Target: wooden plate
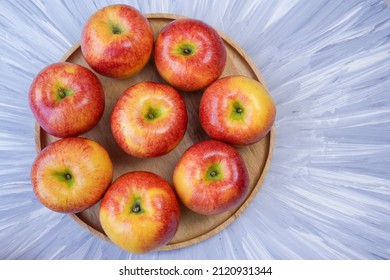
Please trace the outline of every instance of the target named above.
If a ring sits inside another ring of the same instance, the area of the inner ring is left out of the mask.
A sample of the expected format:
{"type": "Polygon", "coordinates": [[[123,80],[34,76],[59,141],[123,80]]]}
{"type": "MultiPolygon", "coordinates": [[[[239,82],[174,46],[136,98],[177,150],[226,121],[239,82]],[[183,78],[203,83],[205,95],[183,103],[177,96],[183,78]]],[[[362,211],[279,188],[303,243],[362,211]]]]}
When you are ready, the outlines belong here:
{"type": "MultiPolygon", "coordinates": [[[[122,174],[130,171],[141,170],[153,172],[163,177],[172,185],[172,177],[174,166],[184,151],[193,144],[209,138],[202,129],[198,120],[198,105],[203,91],[191,93],[182,93],[188,112],[189,119],[187,131],[180,144],[168,154],[158,158],[150,159],[138,159],[125,154],[116,143],[111,132],[109,120],[112,109],[119,96],[130,86],[139,82],[149,80],[164,83],[155,68],[152,58],[147,65],[141,72],[130,78],[121,80],[109,78],[97,74],[104,88],[106,99],[105,111],[101,120],[96,127],[82,136],[95,140],[105,147],[113,160],[114,168],[114,180],[122,174]]],[[[182,206],[182,216],[179,228],[176,234],[169,244],[164,246],[159,250],[170,250],[189,246],[207,239],[224,229],[238,217],[251,202],[262,184],[269,166],[273,149],[274,137],[274,126],[269,134],[258,143],[245,147],[238,148],[246,163],[250,176],[250,191],[246,199],[240,206],[233,210],[219,215],[205,216],[197,214],[182,206]]],[[[227,63],[222,76],[240,74],[254,79],[264,83],[258,71],[255,66],[241,48],[224,34],[220,33],[227,49],[227,63]]],[[[90,232],[105,240],[109,241],[102,228],[98,216],[99,202],[91,208],[79,213],[70,215],[73,219],[90,232]]],[[[152,26],[155,38],[161,29],[168,23],[181,16],[166,14],[145,14],[152,26]]],[[[35,133],[35,140],[37,152],[58,139],[46,133],[37,123],[35,133]]],[[[65,54],[61,60],[76,63],[91,69],[84,60],[78,43],[65,54]]]]}

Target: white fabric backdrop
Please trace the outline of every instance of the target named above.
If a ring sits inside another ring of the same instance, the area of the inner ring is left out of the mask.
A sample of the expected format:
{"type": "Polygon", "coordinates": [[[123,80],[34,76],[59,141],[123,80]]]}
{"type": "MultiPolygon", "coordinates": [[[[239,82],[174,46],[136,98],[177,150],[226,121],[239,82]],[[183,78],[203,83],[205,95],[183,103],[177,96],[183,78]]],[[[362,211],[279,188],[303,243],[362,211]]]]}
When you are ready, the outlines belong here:
{"type": "Polygon", "coordinates": [[[99,8],[119,1],[81,1],[8,0],[0,2],[0,253],[0,259],[390,259],[390,11],[384,2],[371,0],[331,1],[278,0],[238,1],[184,1],[176,0],[122,1],[146,13],[174,13],[203,20],[225,33],[240,45],[253,60],[262,74],[277,105],[276,142],[272,162],[264,184],[254,200],[242,215],[224,231],[197,245],[172,251],[156,252],[141,256],[129,254],[90,234],[65,215],[52,212],[41,205],[33,194],[29,177],[30,167],[35,157],[34,130],[34,119],[27,102],[27,92],[33,77],[46,65],[58,61],[67,50],[79,40],[82,27],[88,17],[99,8]]]}

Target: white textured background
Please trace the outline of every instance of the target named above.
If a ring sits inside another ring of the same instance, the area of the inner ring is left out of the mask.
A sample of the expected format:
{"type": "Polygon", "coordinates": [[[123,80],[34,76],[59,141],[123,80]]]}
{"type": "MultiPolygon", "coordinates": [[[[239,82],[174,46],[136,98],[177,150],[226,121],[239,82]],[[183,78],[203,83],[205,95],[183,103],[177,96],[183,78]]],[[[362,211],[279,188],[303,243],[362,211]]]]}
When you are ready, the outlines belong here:
{"type": "Polygon", "coordinates": [[[309,1],[301,0],[205,1],[160,0],[147,1],[25,1],[0,0],[0,259],[266,259],[390,259],[390,11],[383,1],[363,0],[346,1],[328,0],[309,1]],[[201,19],[227,34],[247,52],[261,72],[277,105],[276,142],[272,163],[264,183],[253,202],[239,218],[224,231],[197,245],[173,251],[153,253],[141,256],[128,254],[88,233],[67,216],[52,212],[43,207],[33,195],[29,177],[30,167],[35,157],[34,130],[34,119],[27,102],[27,93],[32,79],[46,65],[58,61],[67,50],[80,39],[81,29],[88,17],[100,7],[119,2],[130,4],[145,13],[174,13],[201,19]]]}

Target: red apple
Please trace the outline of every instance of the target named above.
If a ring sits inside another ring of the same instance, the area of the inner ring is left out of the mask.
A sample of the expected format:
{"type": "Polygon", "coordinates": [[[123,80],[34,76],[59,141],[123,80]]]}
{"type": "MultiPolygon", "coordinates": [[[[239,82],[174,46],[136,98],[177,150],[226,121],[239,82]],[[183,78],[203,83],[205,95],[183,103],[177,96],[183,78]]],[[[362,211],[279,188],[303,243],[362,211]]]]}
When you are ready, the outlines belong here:
{"type": "Polygon", "coordinates": [[[185,151],[175,167],[173,177],[174,187],[178,196],[185,206],[197,213],[206,215],[223,213],[236,207],[244,200],[248,193],[249,189],[249,177],[244,160],[236,149],[225,143],[214,140],[205,140],[193,145],[185,151]]]}
{"type": "Polygon", "coordinates": [[[99,80],[92,71],[80,65],[65,62],[61,62],[48,65],[37,75],[33,81],[29,91],[29,105],[36,119],[42,128],[48,133],[54,136],[62,138],[76,136],[86,132],[95,127],[101,118],[104,111],[105,103],[105,99],[103,89],[99,80]]]}
{"type": "Polygon", "coordinates": [[[42,150],[37,156],[32,166],[31,173],[31,179],[34,192],[36,196],[42,204],[53,211],[67,213],[73,213],[80,212],[90,207],[100,200],[111,183],[113,174],[113,168],[111,160],[105,148],[96,142],[87,138],[75,137],[61,139],[52,143],[42,150]]]}
{"type": "Polygon", "coordinates": [[[207,86],[220,77],[225,67],[227,55],[224,43],[216,30],[209,25],[199,20],[191,19],[176,19],[165,26],[158,35],[155,45],[154,56],[156,67],[163,79],[176,88],[185,91],[194,91],[199,90],[207,86]]]}
{"type": "Polygon", "coordinates": [[[276,111],[274,102],[267,90],[262,84],[255,80],[242,76],[229,76],[217,80],[206,89],[202,96],[199,107],[199,116],[201,125],[205,131],[211,138],[239,146],[252,144],[262,139],[271,129],[275,119],[276,111]]]}
{"type": "Polygon", "coordinates": [[[99,210],[100,221],[104,231],[112,242],[122,249],[132,253],[146,253],[155,250],[169,242],[174,236],[179,226],[180,214],[180,209],[178,201],[172,188],[166,180],[151,172],[137,171],[126,173],[119,177],[110,187],[104,196],[99,210]]]}
{"type": "Polygon", "coordinates": [[[151,55],[154,41],[152,28],[147,19],[137,10],[130,6],[122,4],[117,4],[104,7],[93,14],[86,23],[82,31],[81,40],[81,47],[82,53],[87,63],[97,72],[108,77],[119,78],[126,78],[140,71],[147,63],[151,55]]]}
{"type": "Polygon", "coordinates": [[[187,113],[185,104],[179,93],[173,88],[168,85],[161,84],[156,82],[141,82],[130,87],[121,95],[113,109],[111,117],[111,128],[115,139],[119,146],[127,153],[133,156],[141,158],[147,158],[160,156],[166,154],[176,147],[184,136],[187,126],[187,113]]]}

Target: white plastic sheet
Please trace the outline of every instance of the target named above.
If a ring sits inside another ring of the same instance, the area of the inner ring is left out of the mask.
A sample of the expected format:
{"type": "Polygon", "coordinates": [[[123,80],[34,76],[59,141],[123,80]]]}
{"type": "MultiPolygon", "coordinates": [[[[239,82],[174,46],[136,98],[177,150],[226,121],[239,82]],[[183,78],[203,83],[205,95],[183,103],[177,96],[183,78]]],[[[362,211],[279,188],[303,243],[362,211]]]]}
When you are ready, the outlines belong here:
{"type": "Polygon", "coordinates": [[[208,240],[186,248],[143,255],[129,254],[87,232],[66,215],[55,213],[43,207],[34,196],[29,178],[30,168],[35,157],[34,130],[34,118],[28,106],[27,95],[32,79],[46,65],[58,61],[67,50],[80,39],[81,29],[87,18],[99,8],[119,1],[81,1],[5,0],[0,3],[0,259],[390,259],[390,11],[384,2],[371,0],[331,1],[280,0],[224,1],[182,1],[176,0],[122,1],[146,13],[171,13],[201,19],[228,35],[246,51],[261,72],[277,105],[276,139],[272,162],[264,183],[253,202],[233,224],[208,240]]]}

